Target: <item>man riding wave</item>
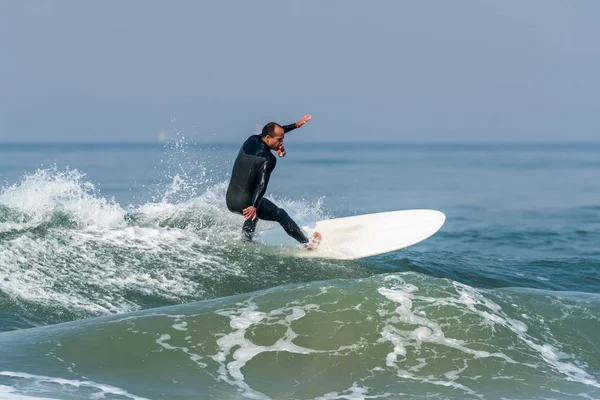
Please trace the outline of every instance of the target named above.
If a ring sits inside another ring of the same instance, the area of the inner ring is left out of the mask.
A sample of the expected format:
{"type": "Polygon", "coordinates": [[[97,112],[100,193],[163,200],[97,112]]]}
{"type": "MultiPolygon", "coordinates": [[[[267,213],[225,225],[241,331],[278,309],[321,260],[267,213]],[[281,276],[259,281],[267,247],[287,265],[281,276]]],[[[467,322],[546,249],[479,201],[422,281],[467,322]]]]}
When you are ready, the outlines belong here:
{"type": "Polygon", "coordinates": [[[234,163],[230,181],[226,195],[226,203],[229,210],[243,215],[245,219],[242,230],[244,240],[252,241],[258,219],[278,222],[288,234],[309,249],[317,248],[322,236],[316,231],[310,240],[306,236],[299,226],[293,221],[286,211],[278,207],[272,202],[264,197],[271,174],[275,167],[277,160],[271,151],[277,151],[280,158],[286,154],[283,145],[284,134],[301,127],[311,119],[311,115],[305,115],[302,119],[293,124],[282,126],[274,122],[270,122],[264,126],[260,135],[250,136],[243,144],[234,163]]]}

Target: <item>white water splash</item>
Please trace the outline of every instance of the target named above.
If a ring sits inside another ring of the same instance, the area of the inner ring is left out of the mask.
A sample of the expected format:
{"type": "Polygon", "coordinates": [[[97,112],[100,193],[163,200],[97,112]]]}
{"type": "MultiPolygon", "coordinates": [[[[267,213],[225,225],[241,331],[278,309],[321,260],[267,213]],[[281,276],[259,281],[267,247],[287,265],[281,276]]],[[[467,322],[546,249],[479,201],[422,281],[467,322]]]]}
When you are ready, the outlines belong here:
{"type": "MultiPolygon", "coordinates": [[[[240,261],[230,261],[229,252],[239,241],[244,217],[228,212],[224,202],[226,187],[224,182],[211,186],[200,195],[184,202],[175,204],[165,200],[158,203],[148,203],[126,209],[111,200],[102,197],[82,172],[74,170],[51,169],[37,171],[13,185],[1,190],[0,205],[8,213],[0,223],[0,233],[14,235],[0,242],[0,292],[19,303],[38,304],[51,309],[66,310],[83,317],[136,310],[144,306],[137,300],[137,296],[158,298],[170,302],[205,298],[205,289],[194,277],[207,276],[219,280],[242,274],[240,261]],[[57,214],[70,222],[53,222],[57,214]],[[31,232],[43,223],[45,229],[40,232],[31,232]]],[[[294,201],[290,214],[306,214],[319,211],[320,206],[294,201]]],[[[269,224],[260,224],[264,229],[269,224]]]]}
{"type": "Polygon", "coordinates": [[[0,205],[7,207],[12,211],[20,215],[20,218],[11,219],[0,224],[0,232],[29,229],[49,221],[56,212],[61,212],[67,215],[78,224],[82,226],[93,225],[105,227],[116,227],[124,225],[124,210],[111,199],[106,199],[98,195],[93,184],[86,180],[86,175],[76,170],[68,170],[60,171],[55,167],[50,169],[38,170],[31,174],[26,176],[19,182],[7,188],[3,188],[0,194],[0,205]]]}

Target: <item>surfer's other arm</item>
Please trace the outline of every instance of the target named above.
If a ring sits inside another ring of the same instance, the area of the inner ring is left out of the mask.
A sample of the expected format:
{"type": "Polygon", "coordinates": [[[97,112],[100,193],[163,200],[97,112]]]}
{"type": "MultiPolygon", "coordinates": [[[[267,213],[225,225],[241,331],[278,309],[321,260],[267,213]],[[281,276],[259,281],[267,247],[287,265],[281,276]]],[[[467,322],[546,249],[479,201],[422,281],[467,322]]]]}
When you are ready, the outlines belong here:
{"type": "Polygon", "coordinates": [[[250,219],[254,220],[256,217],[256,210],[260,204],[260,202],[266,192],[271,173],[276,165],[276,161],[275,158],[269,158],[263,162],[258,172],[258,183],[251,200],[252,205],[243,210],[243,214],[246,219],[250,219]]]}
{"type": "Polygon", "coordinates": [[[275,158],[271,158],[273,159],[268,159],[263,162],[259,170],[258,180],[258,184],[252,197],[252,206],[257,209],[266,191],[270,177],[271,173],[276,165],[275,158]]]}
{"type": "Polygon", "coordinates": [[[310,115],[305,115],[303,118],[293,124],[282,126],[283,130],[284,130],[284,134],[301,127],[306,123],[311,120],[312,116],[310,115]]]}

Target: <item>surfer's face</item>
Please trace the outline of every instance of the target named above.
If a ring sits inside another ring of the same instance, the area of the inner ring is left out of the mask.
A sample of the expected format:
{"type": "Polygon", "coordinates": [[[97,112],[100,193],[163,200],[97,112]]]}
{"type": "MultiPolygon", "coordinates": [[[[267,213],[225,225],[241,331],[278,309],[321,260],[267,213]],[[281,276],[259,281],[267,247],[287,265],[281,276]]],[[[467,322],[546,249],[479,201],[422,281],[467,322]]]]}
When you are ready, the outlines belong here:
{"type": "Polygon", "coordinates": [[[264,140],[268,147],[273,150],[278,150],[280,146],[284,145],[283,144],[284,134],[283,128],[277,127],[274,132],[273,136],[265,136],[264,140]]]}

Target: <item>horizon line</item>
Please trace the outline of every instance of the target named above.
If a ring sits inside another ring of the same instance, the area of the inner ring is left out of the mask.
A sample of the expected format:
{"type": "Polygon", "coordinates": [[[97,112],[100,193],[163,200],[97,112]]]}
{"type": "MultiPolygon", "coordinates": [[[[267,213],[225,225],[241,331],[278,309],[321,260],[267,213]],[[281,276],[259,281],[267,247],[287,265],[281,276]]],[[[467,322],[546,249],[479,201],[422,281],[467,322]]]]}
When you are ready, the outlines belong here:
{"type": "MultiPolygon", "coordinates": [[[[414,140],[382,141],[352,140],[347,141],[331,140],[304,140],[300,142],[294,142],[294,145],[311,144],[333,144],[337,145],[356,144],[369,144],[377,146],[398,145],[507,145],[573,145],[600,144],[600,140],[566,140],[522,141],[516,140],[510,141],[506,140],[500,141],[461,140],[434,141],[428,140],[422,141],[414,140]]],[[[62,145],[66,144],[89,145],[104,145],[108,144],[113,145],[117,144],[126,145],[166,145],[177,143],[177,140],[167,140],[163,141],[151,140],[133,140],[129,141],[115,140],[92,141],[70,140],[42,141],[5,141],[0,139],[0,145],[62,145]]],[[[213,140],[198,141],[192,140],[183,142],[190,145],[207,144],[241,144],[246,138],[238,140],[223,140],[219,141],[213,140]]]]}

